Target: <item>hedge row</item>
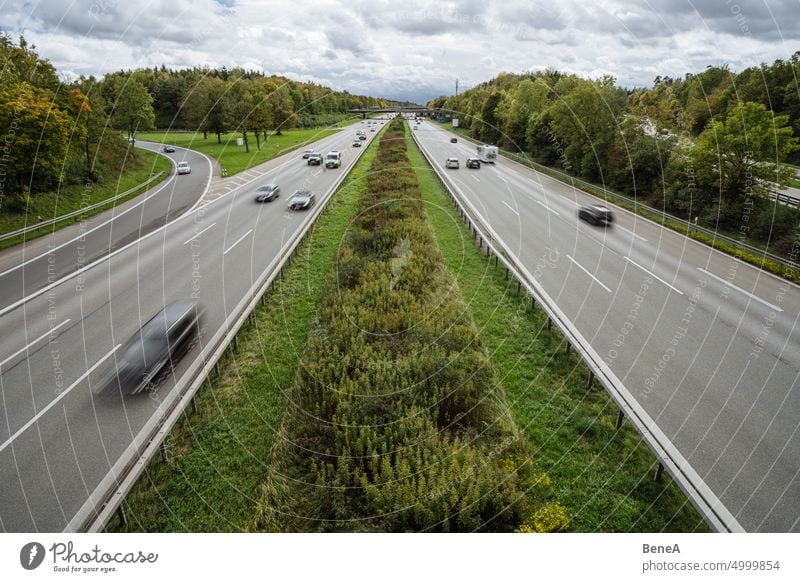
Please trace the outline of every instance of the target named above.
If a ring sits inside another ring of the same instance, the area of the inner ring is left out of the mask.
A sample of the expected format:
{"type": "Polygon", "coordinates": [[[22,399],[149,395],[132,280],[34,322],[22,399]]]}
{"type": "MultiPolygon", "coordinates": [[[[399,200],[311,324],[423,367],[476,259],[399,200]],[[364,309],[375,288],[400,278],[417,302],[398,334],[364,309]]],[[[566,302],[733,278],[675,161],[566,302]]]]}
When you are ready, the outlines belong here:
{"type": "Polygon", "coordinates": [[[442,261],[431,227],[426,222],[417,179],[407,157],[402,121],[394,120],[381,139],[358,215],[344,240],[302,359],[282,424],[280,438],[272,452],[270,474],[263,487],[254,529],[267,531],[554,531],[569,524],[565,509],[553,499],[553,486],[536,464],[512,420],[485,349],[455,281],[442,261]]]}

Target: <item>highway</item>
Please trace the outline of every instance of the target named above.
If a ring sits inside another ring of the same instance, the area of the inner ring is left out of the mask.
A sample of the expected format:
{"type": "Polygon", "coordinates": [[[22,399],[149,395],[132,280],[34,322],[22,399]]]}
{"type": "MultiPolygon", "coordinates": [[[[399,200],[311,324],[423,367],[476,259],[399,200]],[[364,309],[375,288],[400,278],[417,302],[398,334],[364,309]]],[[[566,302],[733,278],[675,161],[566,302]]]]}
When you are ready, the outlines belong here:
{"type": "MultiPolygon", "coordinates": [[[[63,531],[130,447],[150,419],[164,412],[164,403],[174,397],[190,366],[208,346],[195,346],[154,392],[123,398],[97,392],[98,385],[113,371],[118,347],[167,304],[178,299],[197,298],[206,310],[201,344],[221,330],[222,324],[285,245],[288,238],[310,220],[310,213],[288,211],[286,204],[294,189],[314,190],[320,205],[337,179],[351,167],[365,148],[350,148],[358,124],[310,145],[323,153],[335,148],[343,151],[343,167],[329,170],[308,166],[297,151],[269,161],[265,175],[208,204],[190,210],[165,225],[163,215],[158,227],[129,244],[117,240],[120,249],[110,254],[103,236],[89,252],[102,258],[85,269],[67,268],[51,282],[36,280],[28,284],[29,271],[25,268],[17,300],[7,300],[0,324],[0,530],[6,532],[63,531]],[[273,203],[258,204],[253,201],[255,188],[268,181],[280,184],[282,196],[273,203]]],[[[182,175],[174,181],[175,190],[197,188],[195,181],[182,175]]],[[[368,145],[377,133],[367,132],[368,145]]]]}
{"type": "MultiPolygon", "coordinates": [[[[176,152],[164,155],[172,160],[173,166],[170,177],[132,200],[113,208],[86,222],[73,225],[7,250],[0,255],[0,313],[65,276],[102,258],[168,222],[192,207],[200,198],[209,185],[212,175],[212,160],[203,154],[182,148],[176,148],[176,152]],[[175,172],[176,163],[183,160],[190,162],[192,173],[178,176],[175,172]]],[[[160,144],[139,141],[137,147],[159,152],[160,144]]]]}
{"type": "Polygon", "coordinates": [[[577,221],[576,208],[597,199],[568,185],[503,158],[478,170],[465,168],[466,157],[475,155],[475,145],[465,140],[449,143],[453,134],[425,120],[414,133],[433,160],[443,168],[447,156],[459,157],[461,168],[445,170],[460,191],[505,244],[519,264],[525,267],[608,365],[743,529],[750,532],[800,532],[800,335],[797,328],[800,306],[798,287],[613,205],[616,223],[608,230],[577,221]]]}

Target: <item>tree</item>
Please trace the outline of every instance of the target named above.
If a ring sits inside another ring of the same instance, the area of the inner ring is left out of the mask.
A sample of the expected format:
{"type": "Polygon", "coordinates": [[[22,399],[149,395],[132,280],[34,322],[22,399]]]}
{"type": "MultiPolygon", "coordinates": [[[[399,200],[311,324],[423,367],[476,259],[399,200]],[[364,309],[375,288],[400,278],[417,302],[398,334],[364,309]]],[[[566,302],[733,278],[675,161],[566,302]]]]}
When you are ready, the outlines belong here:
{"type": "Polygon", "coordinates": [[[70,133],[73,123],[68,113],[52,106],[52,92],[34,87],[25,81],[15,85],[0,87],[0,142],[6,145],[3,151],[3,178],[8,191],[24,198],[29,190],[33,192],[43,190],[59,181],[66,156],[70,133]]]}
{"type": "Polygon", "coordinates": [[[526,132],[531,116],[543,110],[547,105],[547,97],[549,89],[543,82],[536,83],[529,79],[523,79],[513,93],[506,123],[506,135],[511,144],[521,151],[527,151],[528,147],[526,132]]]}
{"type": "Polygon", "coordinates": [[[133,79],[123,80],[119,79],[116,94],[116,100],[113,105],[112,118],[117,128],[126,130],[130,138],[135,136],[136,131],[150,129],[154,127],[155,116],[152,104],[153,100],[146,88],[141,82],[133,79]]]}
{"type": "Polygon", "coordinates": [[[500,140],[501,134],[500,128],[502,124],[497,111],[503,99],[503,95],[495,90],[484,103],[480,113],[481,122],[479,137],[484,141],[488,143],[496,143],[500,140]]]}
{"type": "Polygon", "coordinates": [[[292,101],[285,86],[277,87],[272,83],[265,85],[265,89],[268,93],[268,100],[271,107],[272,115],[272,126],[275,131],[276,135],[282,135],[282,129],[288,129],[294,126],[297,119],[293,109],[292,101]]]}
{"type": "Polygon", "coordinates": [[[266,133],[272,122],[272,113],[270,104],[265,90],[262,84],[256,82],[251,89],[252,101],[252,111],[249,120],[249,126],[254,133],[257,143],[257,149],[261,150],[260,139],[260,134],[262,131],[266,140],[266,133]]]}
{"type": "Polygon", "coordinates": [[[249,154],[249,148],[247,132],[250,126],[249,117],[253,109],[253,102],[251,94],[243,81],[232,82],[229,95],[230,105],[228,110],[230,126],[241,132],[246,150],[249,154]]]}
{"type": "Polygon", "coordinates": [[[794,137],[786,115],[775,115],[760,104],[750,102],[737,104],[728,114],[725,121],[714,121],[699,137],[692,156],[698,183],[719,192],[722,198],[731,203],[741,203],[746,196],[762,196],[768,193],[775,183],[785,187],[793,175],[793,170],[782,163],[790,153],[798,148],[798,139],[794,137]]]}

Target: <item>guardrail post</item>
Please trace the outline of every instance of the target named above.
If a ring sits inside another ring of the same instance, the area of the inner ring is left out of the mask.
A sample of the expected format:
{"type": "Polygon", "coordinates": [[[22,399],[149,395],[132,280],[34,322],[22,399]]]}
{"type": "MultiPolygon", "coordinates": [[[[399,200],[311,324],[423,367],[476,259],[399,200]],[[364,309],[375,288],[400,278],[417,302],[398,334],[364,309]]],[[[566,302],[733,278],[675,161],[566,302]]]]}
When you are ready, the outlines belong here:
{"type": "Polygon", "coordinates": [[[655,472],[654,481],[658,483],[662,483],[663,481],[663,474],[664,468],[663,463],[659,462],[655,472]]]}
{"type": "Polygon", "coordinates": [[[571,352],[571,344],[567,339],[566,344],[566,348],[565,352],[568,356],[571,352]]]}
{"type": "Polygon", "coordinates": [[[498,265],[498,257],[496,254],[495,257],[494,266],[497,267],[498,265]]]}
{"type": "Polygon", "coordinates": [[[535,299],[532,295],[530,299],[531,301],[531,310],[534,310],[535,308],[535,299]]]}
{"type": "Polygon", "coordinates": [[[548,331],[550,331],[552,327],[552,322],[551,318],[548,317],[547,322],[547,327],[548,331]]]}
{"type": "Polygon", "coordinates": [[[594,373],[590,370],[588,374],[587,383],[587,390],[591,390],[593,388],[594,378],[595,378],[594,373]]]}
{"type": "Polygon", "coordinates": [[[196,397],[193,396],[191,399],[191,404],[193,414],[198,412],[198,408],[197,404],[196,397]]]}
{"type": "Polygon", "coordinates": [[[163,462],[168,463],[169,461],[168,455],[167,448],[165,441],[162,441],[160,445],[159,444],[159,449],[161,456],[163,462]]]}
{"type": "Polygon", "coordinates": [[[120,504],[117,508],[116,513],[121,527],[123,528],[127,527],[127,519],[123,504],[124,503],[120,503],[120,504]]]}
{"type": "Polygon", "coordinates": [[[231,343],[233,350],[234,351],[238,350],[238,333],[236,336],[235,334],[231,343]]]}
{"type": "Polygon", "coordinates": [[[517,289],[516,291],[518,296],[520,292],[520,287],[521,285],[519,281],[517,281],[517,289]]]}
{"type": "Polygon", "coordinates": [[[615,429],[618,430],[620,429],[623,423],[625,417],[623,412],[621,408],[618,412],[618,413],[615,425],[615,429]]]}
{"type": "Polygon", "coordinates": [[[506,266],[505,273],[505,280],[508,280],[509,272],[508,266],[507,268],[506,266]]]}

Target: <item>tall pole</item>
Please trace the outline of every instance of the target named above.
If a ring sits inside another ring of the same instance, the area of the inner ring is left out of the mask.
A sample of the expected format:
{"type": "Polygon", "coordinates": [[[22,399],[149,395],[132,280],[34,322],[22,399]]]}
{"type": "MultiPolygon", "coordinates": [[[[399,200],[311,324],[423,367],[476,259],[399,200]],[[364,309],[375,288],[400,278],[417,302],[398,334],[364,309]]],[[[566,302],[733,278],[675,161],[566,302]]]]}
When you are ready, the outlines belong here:
{"type": "Polygon", "coordinates": [[[459,82],[458,78],[456,78],[455,83],[455,95],[457,98],[458,94],[458,88],[459,82]]]}

